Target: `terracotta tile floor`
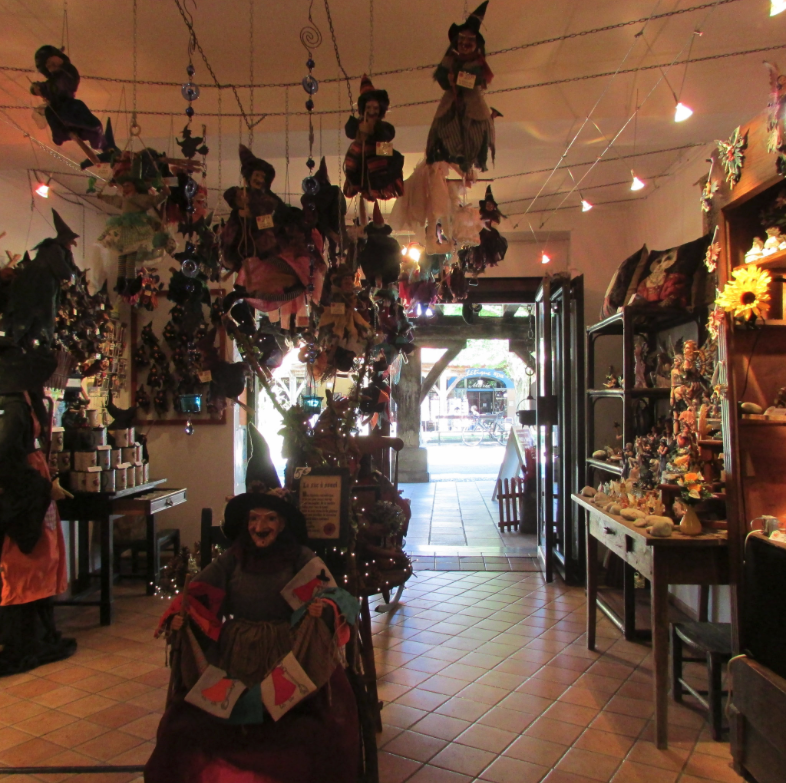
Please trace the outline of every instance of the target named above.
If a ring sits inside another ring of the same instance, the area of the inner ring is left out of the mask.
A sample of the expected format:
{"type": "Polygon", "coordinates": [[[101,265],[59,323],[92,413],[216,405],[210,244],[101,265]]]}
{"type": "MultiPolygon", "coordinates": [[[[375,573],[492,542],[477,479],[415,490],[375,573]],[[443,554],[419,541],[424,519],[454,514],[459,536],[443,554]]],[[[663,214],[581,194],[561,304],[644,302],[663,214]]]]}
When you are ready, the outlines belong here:
{"type": "MultiPolygon", "coordinates": [[[[520,572],[419,571],[404,593],[404,602],[393,615],[373,615],[384,732],[379,736],[381,783],[540,783],[587,783],[591,781],[622,783],[729,783],[740,780],[729,767],[729,744],[711,742],[702,715],[670,703],[670,749],[660,752],[652,745],[651,666],[648,647],[625,642],[605,618],[598,621],[599,653],[588,652],[583,644],[584,600],[582,589],[545,584],[540,574],[520,572]]],[[[78,638],[79,650],[71,659],[0,681],[0,766],[39,765],[143,764],[151,752],[168,682],[162,643],[151,638],[163,601],[139,595],[138,583],[117,588],[116,622],[108,628],[99,627],[96,608],[62,608],[56,613],[61,630],[78,638]]],[[[50,774],[38,778],[17,775],[0,777],[0,783],[72,780],[81,783],[142,782],[135,774],[65,776],[50,774]]]]}

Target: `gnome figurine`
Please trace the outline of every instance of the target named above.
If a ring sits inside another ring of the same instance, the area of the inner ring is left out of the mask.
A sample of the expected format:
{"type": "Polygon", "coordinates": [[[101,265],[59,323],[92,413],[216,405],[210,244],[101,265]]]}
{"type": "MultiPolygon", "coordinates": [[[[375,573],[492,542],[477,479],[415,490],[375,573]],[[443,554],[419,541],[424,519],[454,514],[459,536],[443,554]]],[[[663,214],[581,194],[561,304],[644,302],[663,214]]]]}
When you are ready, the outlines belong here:
{"type": "Polygon", "coordinates": [[[403,168],[404,158],[401,153],[393,149],[392,142],[395,136],[395,127],[384,120],[389,104],[389,98],[386,90],[376,90],[368,76],[363,75],[357,104],[360,117],[351,116],[345,126],[345,134],[353,141],[345,155],[344,168],[347,177],[344,187],[344,193],[348,198],[360,194],[368,201],[395,199],[403,194],[403,168]]]}
{"type": "Polygon", "coordinates": [[[390,226],[386,225],[378,203],[374,203],[373,220],[365,226],[366,241],[365,245],[358,255],[358,261],[368,282],[377,286],[386,286],[397,281],[399,277],[402,257],[401,247],[395,238],[391,236],[392,230],[390,226]]]}
{"type": "Polygon", "coordinates": [[[49,45],[39,47],[35,54],[35,67],[45,77],[45,81],[31,83],[30,93],[44,99],[43,112],[36,110],[38,114],[42,113],[51,131],[53,142],[59,146],[69,140],[75,141],[94,166],[100,162],[93,150],[104,150],[106,145],[101,121],[94,116],[86,105],[75,97],[80,81],[79,72],[62,49],[49,45]]]}
{"type": "Polygon", "coordinates": [[[55,320],[61,295],[61,284],[78,273],[71,250],[79,236],[69,228],[57,211],[53,209],[52,213],[57,236],[45,239],[35,247],[38,252],[34,258],[16,266],[8,295],[8,300],[3,319],[3,329],[12,339],[15,344],[25,347],[32,347],[39,343],[43,345],[51,345],[54,339],[55,320]]]}
{"type": "Polygon", "coordinates": [[[489,2],[485,1],[461,24],[452,24],[449,30],[450,45],[433,77],[445,91],[431,126],[427,142],[426,159],[429,164],[445,160],[459,169],[465,179],[474,179],[472,173],[473,167],[486,172],[489,149],[494,158],[494,138],[493,115],[484,98],[484,92],[494,76],[485,60],[485,40],[479,31],[489,2]]]}

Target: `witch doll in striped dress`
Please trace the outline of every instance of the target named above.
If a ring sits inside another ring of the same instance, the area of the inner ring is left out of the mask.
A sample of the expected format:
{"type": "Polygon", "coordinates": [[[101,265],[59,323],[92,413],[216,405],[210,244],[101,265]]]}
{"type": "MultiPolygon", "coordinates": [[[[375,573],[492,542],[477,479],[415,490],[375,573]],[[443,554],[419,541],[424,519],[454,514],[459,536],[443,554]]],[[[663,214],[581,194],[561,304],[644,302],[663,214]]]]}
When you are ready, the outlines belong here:
{"type": "Polygon", "coordinates": [[[452,24],[449,31],[450,46],[434,74],[434,78],[445,91],[431,126],[427,143],[427,164],[445,160],[459,169],[466,179],[474,179],[472,173],[473,167],[486,172],[489,150],[493,159],[495,150],[493,116],[484,98],[484,92],[494,76],[485,60],[485,41],[479,30],[489,1],[485,1],[460,25],[452,24]]]}

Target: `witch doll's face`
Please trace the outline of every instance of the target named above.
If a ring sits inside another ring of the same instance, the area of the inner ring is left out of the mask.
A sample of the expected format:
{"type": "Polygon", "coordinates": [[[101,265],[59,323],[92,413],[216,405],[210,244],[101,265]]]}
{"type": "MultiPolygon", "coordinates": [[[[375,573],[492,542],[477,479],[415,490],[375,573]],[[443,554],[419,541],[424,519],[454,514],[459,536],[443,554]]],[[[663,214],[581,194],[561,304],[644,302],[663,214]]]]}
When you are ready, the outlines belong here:
{"type": "Polygon", "coordinates": [[[370,123],[374,123],[379,119],[380,113],[380,106],[378,101],[374,100],[368,100],[365,106],[364,113],[364,121],[370,123]]]}
{"type": "Polygon", "coordinates": [[[465,56],[473,54],[477,49],[477,39],[476,35],[470,32],[463,31],[458,34],[457,49],[460,54],[465,56]]]}
{"type": "Polygon", "coordinates": [[[269,509],[260,508],[250,510],[248,527],[251,538],[257,548],[265,548],[271,546],[283,529],[285,524],[283,518],[276,512],[269,509]]]}
{"type": "Polygon", "coordinates": [[[260,170],[255,170],[257,171],[252,172],[251,176],[249,180],[249,186],[253,189],[258,189],[265,190],[267,185],[266,177],[264,172],[260,170]]]}
{"type": "Polygon", "coordinates": [[[46,61],[46,70],[50,73],[55,73],[59,71],[62,67],[65,61],[60,57],[56,55],[51,55],[46,61]]]}

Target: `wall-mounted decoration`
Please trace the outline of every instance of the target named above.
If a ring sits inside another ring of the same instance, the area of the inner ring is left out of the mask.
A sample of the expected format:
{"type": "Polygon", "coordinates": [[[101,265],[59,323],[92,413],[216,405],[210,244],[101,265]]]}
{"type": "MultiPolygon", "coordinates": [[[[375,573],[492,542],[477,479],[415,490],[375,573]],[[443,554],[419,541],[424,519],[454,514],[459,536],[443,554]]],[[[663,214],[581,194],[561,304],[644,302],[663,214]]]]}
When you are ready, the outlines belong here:
{"type": "Polygon", "coordinates": [[[724,170],[727,183],[732,188],[739,182],[741,175],[744,162],[744,151],[747,147],[747,142],[748,132],[740,134],[740,127],[738,126],[728,141],[718,140],[716,141],[720,157],[720,162],[724,170]]]}

